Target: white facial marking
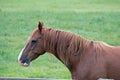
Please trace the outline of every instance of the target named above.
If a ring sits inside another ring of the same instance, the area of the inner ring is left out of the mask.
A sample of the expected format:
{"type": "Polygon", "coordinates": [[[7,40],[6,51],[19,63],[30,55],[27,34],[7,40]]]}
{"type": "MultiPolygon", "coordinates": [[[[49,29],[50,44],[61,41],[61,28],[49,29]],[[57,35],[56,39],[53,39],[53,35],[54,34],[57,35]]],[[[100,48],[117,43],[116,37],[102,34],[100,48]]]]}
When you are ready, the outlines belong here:
{"type": "Polygon", "coordinates": [[[20,53],[18,57],[18,61],[19,61],[23,52],[24,48],[23,48],[20,53]]]}
{"type": "Polygon", "coordinates": [[[22,65],[27,66],[30,64],[25,63],[22,65]]]}
{"type": "Polygon", "coordinates": [[[113,80],[115,79],[110,79],[99,78],[99,79],[96,80],[113,80]]]}

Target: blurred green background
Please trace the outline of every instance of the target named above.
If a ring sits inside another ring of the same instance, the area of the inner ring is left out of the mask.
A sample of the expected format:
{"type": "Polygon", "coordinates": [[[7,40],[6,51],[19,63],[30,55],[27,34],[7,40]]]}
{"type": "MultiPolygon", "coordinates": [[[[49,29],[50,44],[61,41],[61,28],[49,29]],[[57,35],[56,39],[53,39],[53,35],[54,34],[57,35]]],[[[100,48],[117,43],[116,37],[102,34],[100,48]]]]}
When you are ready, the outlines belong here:
{"type": "Polygon", "coordinates": [[[120,45],[120,0],[0,0],[0,77],[12,77],[21,78],[19,77],[26,78],[48,78],[67,79],[71,78],[68,69],[59,61],[53,55],[47,54],[40,56],[37,60],[33,61],[29,67],[23,67],[18,64],[17,59],[19,53],[24,46],[26,42],[28,37],[33,30],[33,29],[37,28],[37,25],[39,21],[43,21],[45,26],[53,28],[72,32],[80,35],[83,36],[88,39],[94,40],[98,40],[106,42],[111,45],[120,45]]]}

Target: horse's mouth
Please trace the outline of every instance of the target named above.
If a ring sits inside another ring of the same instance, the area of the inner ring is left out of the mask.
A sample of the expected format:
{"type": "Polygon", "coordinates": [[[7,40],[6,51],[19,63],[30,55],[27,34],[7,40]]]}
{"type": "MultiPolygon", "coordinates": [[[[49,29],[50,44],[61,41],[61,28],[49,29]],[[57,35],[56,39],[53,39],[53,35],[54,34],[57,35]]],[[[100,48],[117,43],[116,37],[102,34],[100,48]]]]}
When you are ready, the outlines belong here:
{"type": "Polygon", "coordinates": [[[18,59],[19,64],[22,66],[26,66],[26,67],[30,65],[30,60],[27,58],[25,58],[21,57],[19,61],[18,59]]]}
{"type": "Polygon", "coordinates": [[[27,66],[25,67],[29,66],[29,64],[25,62],[26,63],[22,63],[20,60],[19,63],[21,66],[27,66]]]}

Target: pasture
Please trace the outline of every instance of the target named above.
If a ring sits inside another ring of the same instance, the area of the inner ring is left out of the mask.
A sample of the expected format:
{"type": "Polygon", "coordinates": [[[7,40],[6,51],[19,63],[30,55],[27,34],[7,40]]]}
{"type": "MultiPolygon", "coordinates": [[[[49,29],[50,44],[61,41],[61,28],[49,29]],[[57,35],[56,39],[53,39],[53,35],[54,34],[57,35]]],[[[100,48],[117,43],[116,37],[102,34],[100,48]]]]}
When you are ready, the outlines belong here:
{"type": "Polygon", "coordinates": [[[17,59],[19,53],[24,46],[27,40],[29,35],[33,30],[35,28],[37,28],[38,21],[43,21],[45,26],[53,28],[72,32],[80,35],[88,39],[93,40],[99,40],[115,46],[120,45],[120,0],[50,0],[18,0],[0,0],[0,77],[10,77],[21,78],[19,77],[26,78],[54,78],[61,79],[59,78],[66,79],[70,79],[70,74],[66,67],[59,61],[53,56],[49,54],[45,54],[45,55],[39,57],[37,60],[33,61],[29,67],[23,67],[18,64],[17,59]]]}

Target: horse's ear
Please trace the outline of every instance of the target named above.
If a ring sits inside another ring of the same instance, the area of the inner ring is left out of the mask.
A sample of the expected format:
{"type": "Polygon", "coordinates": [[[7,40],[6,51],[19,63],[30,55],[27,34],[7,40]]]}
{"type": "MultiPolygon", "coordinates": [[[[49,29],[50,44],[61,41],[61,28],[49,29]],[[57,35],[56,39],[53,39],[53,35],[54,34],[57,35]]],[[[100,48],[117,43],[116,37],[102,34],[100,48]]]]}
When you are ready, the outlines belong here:
{"type": "Polygon", "coordinates": [[[38,24],[38,28],[40,31],[41,33],[43,26],[43,22],[39,22],[38,24]]]}

